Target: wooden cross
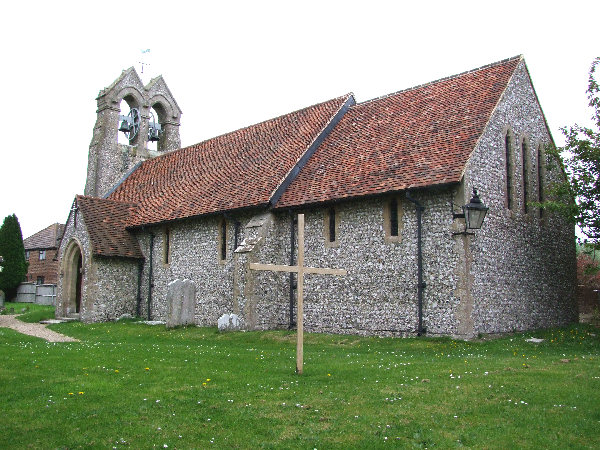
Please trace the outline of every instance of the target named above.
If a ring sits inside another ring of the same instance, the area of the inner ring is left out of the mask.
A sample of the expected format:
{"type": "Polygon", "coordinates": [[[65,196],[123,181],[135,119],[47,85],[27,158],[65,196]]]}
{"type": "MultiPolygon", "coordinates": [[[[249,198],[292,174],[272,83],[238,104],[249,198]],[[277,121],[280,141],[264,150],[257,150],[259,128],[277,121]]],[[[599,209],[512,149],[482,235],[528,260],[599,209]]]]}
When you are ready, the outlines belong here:
{"type": "Polygon", "coordinates": [[[298,214],[298,260],[296,266],[281,265],[250,263],[249,268],[253,270],[263,270],[281,272],[294,272],[298,274],[297,285],[297,351],[296,372],[301,375],[303,371],[303,292],[304,274],[312,273],[317,274],[346,275],[348,271],[341,269],[317,268],[304,266],[304,214],[298,214]]]}

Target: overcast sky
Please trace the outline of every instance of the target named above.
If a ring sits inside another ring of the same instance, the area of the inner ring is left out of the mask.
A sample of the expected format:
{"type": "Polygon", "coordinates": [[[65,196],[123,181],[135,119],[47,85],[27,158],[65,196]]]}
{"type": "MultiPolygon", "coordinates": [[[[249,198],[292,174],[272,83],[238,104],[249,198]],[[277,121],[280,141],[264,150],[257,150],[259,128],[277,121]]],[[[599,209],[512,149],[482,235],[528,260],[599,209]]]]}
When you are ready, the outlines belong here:
{"type": "Polygon", "coordinates": [[[96,117],[96,95],[131,65],[141,70],[140,60],[146,58],[143,80],[162,74],[183,112],[180,133],[184,146],[351,92],[360,102],[523,53],[556,143],[563,144],[560,126],[590,122],[585,93],[589,66],[595,56],[600,56],[597,21],[600,16],[600,1],[506,1],[498,2],[424,1],[418,2],[348,1],[244,1],[240,2],[120,1],[16,1],[5,2],[0,20],[2,106],[0,113],[2,138],[0,152],[0,218],[16,213],[25,238],[55,222],[65,223],[74,196],[84,191],[89,146],[96,117]]]}

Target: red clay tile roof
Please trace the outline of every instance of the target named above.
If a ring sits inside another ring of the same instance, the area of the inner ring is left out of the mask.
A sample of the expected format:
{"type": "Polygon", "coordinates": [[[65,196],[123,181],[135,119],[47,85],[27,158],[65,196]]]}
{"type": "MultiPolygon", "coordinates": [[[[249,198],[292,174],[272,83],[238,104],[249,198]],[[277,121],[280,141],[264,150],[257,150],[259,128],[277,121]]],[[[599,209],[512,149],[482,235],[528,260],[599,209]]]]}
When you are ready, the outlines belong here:
{"type": "Polygon", "coordinates": [[[475,70],[353,106],[321,145],[277,203],[277,208],[301,205],[460,181],[466,163],[517,66],[523,59],[519,56],[475,70]]]}
{"type": "Polygon", "coordinates": [[[134,204],[78,195],[76,199],[77,205],[82,212],[87,230],[91,241],[93,255],[113,256],[142,259],[143,255],[135,237],[124,228],[137,207],[134,204]]]}
{"type": "Polygon", "coordinates": [[[25,250],[44,249],[58,248],[58,240],[60,240],[62,236],[64,228],[64,224],[55,223],[27,238],[23,241],[25,250]]]}
{"type": "Polygon", "coordinates": [[[139,207],[135,216],[130,217],[129,226],[140,226],[235,209],[268,205],[274,193],[302,156],[352,95],[344,96],[276,118],[146,161],[123,182],[108,198],[114,200],[136,203],[139,207]]]}

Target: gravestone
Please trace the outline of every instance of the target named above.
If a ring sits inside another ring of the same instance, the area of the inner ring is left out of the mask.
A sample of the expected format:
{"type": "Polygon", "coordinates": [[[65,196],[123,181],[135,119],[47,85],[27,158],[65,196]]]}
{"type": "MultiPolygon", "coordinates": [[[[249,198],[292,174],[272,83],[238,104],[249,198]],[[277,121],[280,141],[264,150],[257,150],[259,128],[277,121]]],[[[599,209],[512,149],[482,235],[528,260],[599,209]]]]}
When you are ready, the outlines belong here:
{"type": "Polygon", "coordinates": [[[224,331],[235,331],[240,330],[241,326],[241,322],[238,315],[234,314],[223,314],[218,320],[217,324],[219,331],[223,332],[224,331]]]}
{"type": "Polygon", "coordinates": [[[167,303],[168,307],[166,325],[167,328],[173,328],[181,325],[181,310],[183,302],[182,281],[180,280],[176,280],[168,284],[167,293],[167,303]]]}
{"type": "Polygon", "coordinates": [[[196,289],[194,283],[190,280],[181,280],[177,279],[169,283],[167,291],[167,300],[168,308],[166,326],[168,328],[173,328],[178,326],[194,324],[194,320],[196,289]]]}
{"type": "Polygon", "coordinates": [[[183,295],[181,313],[181,325],[191,325],[195,323],[195,313],[196,295],[196,291],[195,284],[190,280],[184,280],[183,291],[183,295]]]}

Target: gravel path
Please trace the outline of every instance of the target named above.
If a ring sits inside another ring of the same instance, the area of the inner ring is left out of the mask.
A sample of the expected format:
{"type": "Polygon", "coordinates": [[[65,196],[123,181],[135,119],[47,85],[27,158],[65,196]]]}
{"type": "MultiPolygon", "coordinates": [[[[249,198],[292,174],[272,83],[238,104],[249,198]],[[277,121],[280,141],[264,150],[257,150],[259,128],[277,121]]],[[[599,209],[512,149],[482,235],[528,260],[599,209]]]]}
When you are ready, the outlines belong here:
{"type": "Polygon", "coordinates": [[[50,342],[79,342],[79,340],[69,337],[48,329],[46,325],[35,323],[26,323],[17,319],[15,315],[0,315],[0,327],[10,328],[24,334],[44,339],[50,342]]]}

